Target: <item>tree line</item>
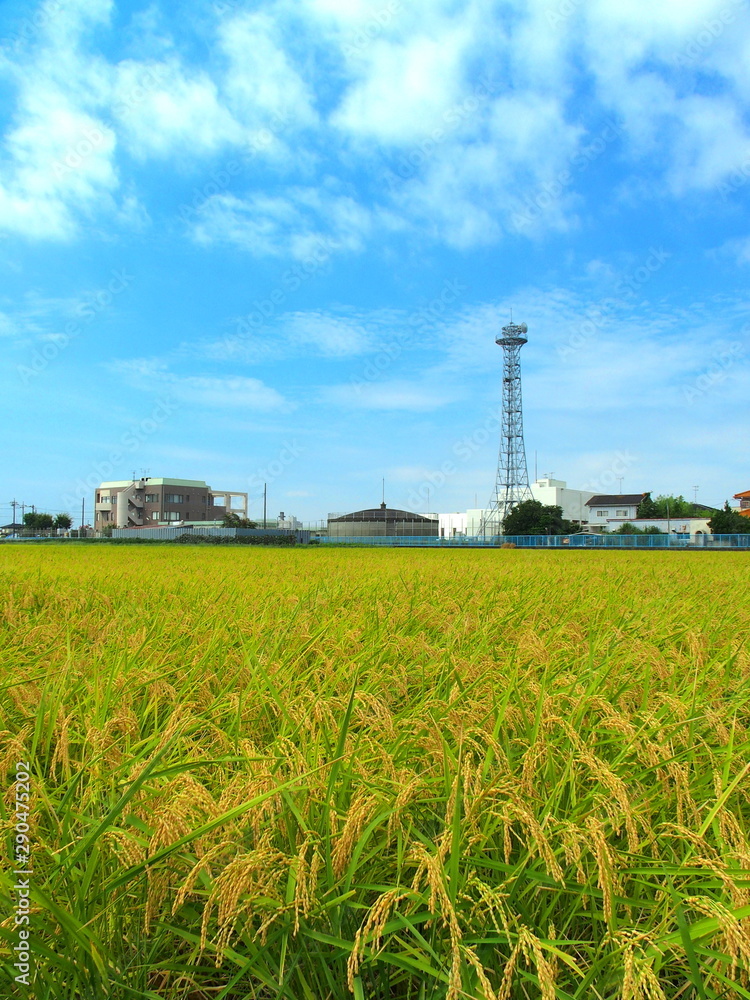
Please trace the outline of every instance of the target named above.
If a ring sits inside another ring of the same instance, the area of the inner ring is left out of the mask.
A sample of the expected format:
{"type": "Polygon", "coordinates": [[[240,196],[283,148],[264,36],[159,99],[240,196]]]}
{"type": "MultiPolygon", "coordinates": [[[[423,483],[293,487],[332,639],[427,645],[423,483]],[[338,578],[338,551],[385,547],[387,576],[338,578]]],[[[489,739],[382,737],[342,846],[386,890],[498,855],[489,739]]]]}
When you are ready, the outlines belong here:
{"type": "Polygon", "coordinates": [[[36,530],[63,529],[69,529],[72,525],[72,520],[69,514],[63,513],[57,514],[54,518],[51,514],[45,513],[30,512],[23,515],[23,524],[25,528],[36,530]]]}
{"type": "MultiPolygon", "coordinates": [[[[637,518],[659,519],[708,516],[708,526],[711,534],[739,534],[750,533],[750,517],[745,517],[730,508],[727,500],[723,510],[710,512],[704,509],[695,510],[695,506],[681,497],[658,497],[655,501],[647,494],[635,513],[637,518]]],[[[552,535],[571,534],[581,530],[580,524],[563,518],[561,506],[555,505],[545,505],[535,500],[528,500],[520,503],[513,508],[503,522],[504,535],[552,535]]],[[[612,532],[612,534],[664,534],[656,525],[641,528],[634,524],[627,522],[612,532]]]]}

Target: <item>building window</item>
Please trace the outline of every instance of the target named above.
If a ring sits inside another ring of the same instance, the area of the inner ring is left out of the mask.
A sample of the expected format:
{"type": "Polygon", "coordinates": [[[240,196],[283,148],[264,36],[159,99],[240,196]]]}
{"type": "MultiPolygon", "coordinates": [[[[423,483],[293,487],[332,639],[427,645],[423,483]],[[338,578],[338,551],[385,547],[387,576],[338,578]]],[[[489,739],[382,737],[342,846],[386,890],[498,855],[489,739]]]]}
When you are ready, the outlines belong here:
{"type": "Polygon", "coordinates": [[[628,510],[617,510],[616,512],[616,516],[629,516],[629,514],[628,510]]]}
{"type": "Polygon", "coordinates": [[[145,494],[145,503],[154,503],[158,502],[158,494],[145,494]]]}
{"type": "Polygon", "coordinates": [[[597,510],[597,516],[601,517],[606,516],[608,516],[608,511],[606,510],[597,510]]]}
{"type": "Polygon", "coordinates": [[[183,495],[177,494],[164,494],[164,503],[172,503],[179,504],[183,503],[184,498],[183,495]]]}
{"type": "Polygon", "coordinates": [[[163,514],[162,520],[169,521],[176,521],[181,520],[181,513],[174,511],[168,511],[163,514]]]}

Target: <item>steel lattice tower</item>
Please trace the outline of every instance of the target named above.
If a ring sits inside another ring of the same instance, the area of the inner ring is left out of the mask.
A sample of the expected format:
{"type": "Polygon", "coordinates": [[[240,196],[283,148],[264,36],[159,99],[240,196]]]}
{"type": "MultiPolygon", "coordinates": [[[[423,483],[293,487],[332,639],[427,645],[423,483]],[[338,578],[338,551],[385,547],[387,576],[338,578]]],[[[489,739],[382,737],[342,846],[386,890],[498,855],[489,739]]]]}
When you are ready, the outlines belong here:
{"type": "Polygon", "coordinates": [[[496,337],[496,343],[503,348],[502,432],[495,489],[483,519],[480,534],[501,534],[502,522],[513,507],[525,500],[533,499],[529,484],[523,429],[520,352],[522,346],[527,343],[527,327],[525,323],[517,325],[512,322],[503,328],[500,336],[496,337]]]}

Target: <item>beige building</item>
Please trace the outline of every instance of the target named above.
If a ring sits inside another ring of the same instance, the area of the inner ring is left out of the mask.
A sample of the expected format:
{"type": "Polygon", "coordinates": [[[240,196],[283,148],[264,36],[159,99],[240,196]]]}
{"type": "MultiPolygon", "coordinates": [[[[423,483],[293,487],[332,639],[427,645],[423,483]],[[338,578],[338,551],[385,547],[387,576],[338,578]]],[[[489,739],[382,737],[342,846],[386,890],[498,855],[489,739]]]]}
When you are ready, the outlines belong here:
{"type": "Polygon", "coordinates": [[[100,531],[107,527],[128,528],[166,526],[184,523],[221,520],[228,511],[247,518],[248,493],[214,490],[204,481],[146,477],[139,480],[102,482],[95,492],[95,530],[100,531]]]}

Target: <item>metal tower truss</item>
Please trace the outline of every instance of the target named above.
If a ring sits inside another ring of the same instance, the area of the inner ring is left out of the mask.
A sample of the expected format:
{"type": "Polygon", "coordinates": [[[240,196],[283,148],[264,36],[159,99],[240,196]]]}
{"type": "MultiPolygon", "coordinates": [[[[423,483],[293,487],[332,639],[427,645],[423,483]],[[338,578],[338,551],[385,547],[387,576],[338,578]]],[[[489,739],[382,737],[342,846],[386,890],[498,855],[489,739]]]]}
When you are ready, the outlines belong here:
{"type": "Polygon", "coordinates": [[[481,523],[480,534],[484,536],[501,534],[503,521],[512,508],[522,501],[533,499],[529,484],[523,429],[520,353],[521,347],[527,343],[527,327],[525,323],[518,325],[512,322],[503,328],[500,336],[496,337],[496,343],[503,348],[502,432],[495,489],[481,523]]]}

